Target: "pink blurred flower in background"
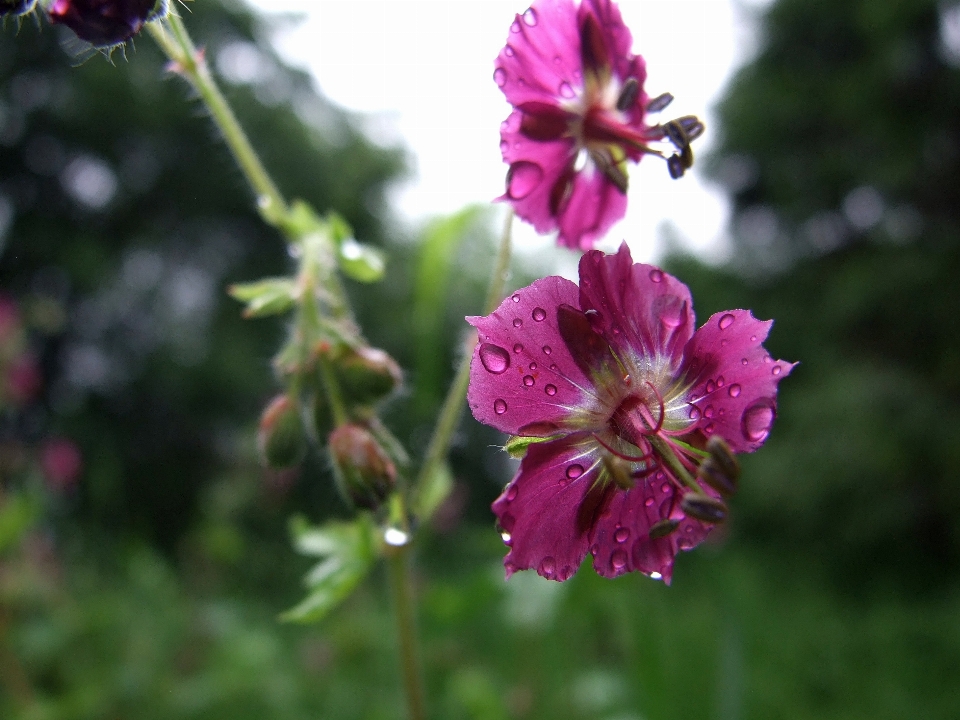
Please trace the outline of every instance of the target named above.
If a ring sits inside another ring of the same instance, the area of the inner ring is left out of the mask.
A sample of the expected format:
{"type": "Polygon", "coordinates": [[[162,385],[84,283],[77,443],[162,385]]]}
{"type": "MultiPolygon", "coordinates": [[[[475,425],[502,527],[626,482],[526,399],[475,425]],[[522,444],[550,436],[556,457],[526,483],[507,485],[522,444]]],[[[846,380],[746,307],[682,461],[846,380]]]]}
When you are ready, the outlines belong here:
{"type": "Polygon", "coordinates": [[[54,437],[44,441],[40,449],[39,459],[41,470],[49,488],[53,491],[60,493],[68,491],[73,488],[79,478],[83,466],[82,455],[77,445],[72,440],[61,437],[54,437]]]}
{"type": "Polygon", "coordinates": [[[708,461],[722,438],[733,452],[752,452],[766,440],[775,418],[777,385],[792,370],[793,363],[772,360],[762,345],[773,322],[756,320],[746,309],[716,313],[696,332],[690,292],[683,283],[658,268],[633,262],[625,244],[615,256],[591,250],[580,259],[580,286],[560,277],[546,277],[508,297],[491,316],[467,318],[480,332],[472,364],[468,401],[476,419],[514,436],[513,447],[528,445],[518,473],[492,506],[510,550],[504,561],[508,576],[516,570],[534,568],[544,577],[563,581],[573,574],[589,551],[597,573],[610,578],[634,570],[670,582],[675,554],[699,544],[712,528],[711,513],[725,511],[716,489],[730,490],[712,480],[717,468],[708,461]],[[695,475],[708,486],[691,490],[695,475]]]}

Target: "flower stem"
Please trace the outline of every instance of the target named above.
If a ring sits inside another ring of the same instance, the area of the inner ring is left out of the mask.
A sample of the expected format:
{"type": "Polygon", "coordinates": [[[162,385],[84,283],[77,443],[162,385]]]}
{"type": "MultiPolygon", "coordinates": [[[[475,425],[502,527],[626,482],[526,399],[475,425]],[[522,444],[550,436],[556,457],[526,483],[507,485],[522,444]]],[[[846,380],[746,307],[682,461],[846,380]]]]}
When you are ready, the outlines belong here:
{"type": "Polygon", "coordinates": [[[407,702],[409,720],[425,720],[426,715],[418,648],[414,600],[409,557],[410,543],[398,547],[390,548],[387,559],[400,647],[400,657],[407,702]]]}
{"type": "MultiPolygon", "coordinates": [[[[475,333],[471,333],[464,345],[462,358],[456,374],[445,399],[424,459],[415,487],[422,487],[425,481],[435,473],[446,454],[454,432],[459,422],[469,382],[470,367],[473,354],[473,347],[476,341],[475,333]]],[[[491,276],[484,308],[484,314],[488,314],[494,310],[500,302],[506,282],[512,247],[512,235],[513,209],[508,211],[491,276]]]]}
{"type": "Polygon", "coordinates": [[[186,79],[200,96],[256,196],[259,211],[268,224],[277,226],[288,213],[286,202],[261,162],[233,112],[213,78],[202,50],[198,51],[191,39],[181,19],[175,11],[171,11],[163,22],[151,22],[146,26],[161,49],[172,62],[172,68],[186,79]]]}

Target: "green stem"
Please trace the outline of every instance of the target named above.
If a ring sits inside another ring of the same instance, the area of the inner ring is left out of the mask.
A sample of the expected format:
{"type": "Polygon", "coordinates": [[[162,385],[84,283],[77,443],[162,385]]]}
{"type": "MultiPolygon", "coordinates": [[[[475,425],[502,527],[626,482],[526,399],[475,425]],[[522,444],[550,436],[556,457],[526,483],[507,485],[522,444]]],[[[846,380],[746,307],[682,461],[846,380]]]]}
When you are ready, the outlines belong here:
{"type": "MultiPolygon", "coordinates": [[[[425,481],[435,473],[446,455],[453,435],[459,422],[468,387],[475,335],[471,334],[464,346],[459,367],[445,399],[425,456],[424,462],[416,482],[416,488],[422,487],[425,481]]],[[[507,277],[511,253],[511,233],[513,214],[512,208],[508,213],[498,249],[483,312],[487,315],[496,308],[501,300],[507,277]]]]}
{"type": "Polygon", "coordinates": [[[410,543],[400,547],[391,548],[387,559],[389,570],[394,609],[397,623],[401,662],[408,709],[409,720],[425,720],[426,715],[417,642],[415,607],[409,558],[410,543]]]}
{"type": "Polygon", "coordinates": [[[175,70],[184,77],[196,91],[204,103],[255,194],[260,212],[266,222],[276,226],[289,213],[286,202],[266,170],[212,76],[202,51],[198,52],[181,19],[175,11],[171,11],[163,22],[148,23],[147,27],[160,48],[174,64],[175,70]]]}

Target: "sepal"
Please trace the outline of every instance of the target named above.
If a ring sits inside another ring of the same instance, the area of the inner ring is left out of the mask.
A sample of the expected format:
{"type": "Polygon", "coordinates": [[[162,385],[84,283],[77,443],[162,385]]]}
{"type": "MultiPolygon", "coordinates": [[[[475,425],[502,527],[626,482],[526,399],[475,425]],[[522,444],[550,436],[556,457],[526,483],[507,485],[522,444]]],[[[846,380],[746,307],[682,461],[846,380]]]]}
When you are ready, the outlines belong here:
{"type": "Polygon", "coordinates": [[[261,317],[283,313],[291,309],[300,298],[300,290],[295,280],[283,277],[267,278],[258,281],[231,285],[227,290],[231,297],[246,304],[243,314],[245,318],[261,317]]]}

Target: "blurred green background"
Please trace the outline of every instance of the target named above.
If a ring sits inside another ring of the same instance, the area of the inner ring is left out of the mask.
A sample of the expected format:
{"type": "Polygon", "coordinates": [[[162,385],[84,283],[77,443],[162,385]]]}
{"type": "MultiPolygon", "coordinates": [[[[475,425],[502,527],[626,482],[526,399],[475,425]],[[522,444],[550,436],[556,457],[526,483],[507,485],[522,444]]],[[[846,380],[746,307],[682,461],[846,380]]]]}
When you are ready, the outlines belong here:
{"type": "MultiPolygon", "coordinates": [[[[926,0],[778,0],[762,12],[759,53],[736,77],[719,109],[720,146],[704,165],[735,201],[733,258],[719,269],[677,254],[664,264],[691,285],[701,319],[723,308],[746,307],[777,322],[767,346],[774,356],[802,362],[781,389],[778,425],[762,452],[744,459],[744,482],[730,522],[709,544],[679,558],[672,588],[635,576],[603,581],[587,566],[562,586],[525,573],[502,582],[502,548],[487,507],[511,472],[496,435],[466,418],[452,453],[457,488],[434,527],[426,529],[416,565],[432,718],[598,718],[602,720],[960,718],[960,281],[960,5],[926,0]]],[[[6,340],[0,435],[0,717],[32,719],[167,718],[401,718],[403,708],[390,610],[381,570],[325,622],[308,628],[279,624],[275,615],[299,601],[308,562],[291,551],[286,520],[296,511],[318,520],[344,514],[322,458],[312,457],[299,472],[264,472],[257,463],[253,437],[259,412],[276,389],[269,362],[286,329],[275,321],[242,321],[224,286],[291,269],[278,238],[252,212],[250,194],[206,118],[145,37],[128,56],[76,64],[76,48],[54,27],[7,21],[0,44],[0,335],[6,340]]],[[[382,246],[391,258],[388,282],[352,290],[367,336],[408,368],[408,386],[384,414],[414,453],[421,453],[452,370],[463,316],[479,311],[492,244],[482,211],[472,211],[408,238],[391,227],[384,191],[404,170],[403,152],[373,144],[264,43],[264,30],[237,4],[193,3],[188,20],[283,192],[346,216],[360,240],[382,246]]]]}

